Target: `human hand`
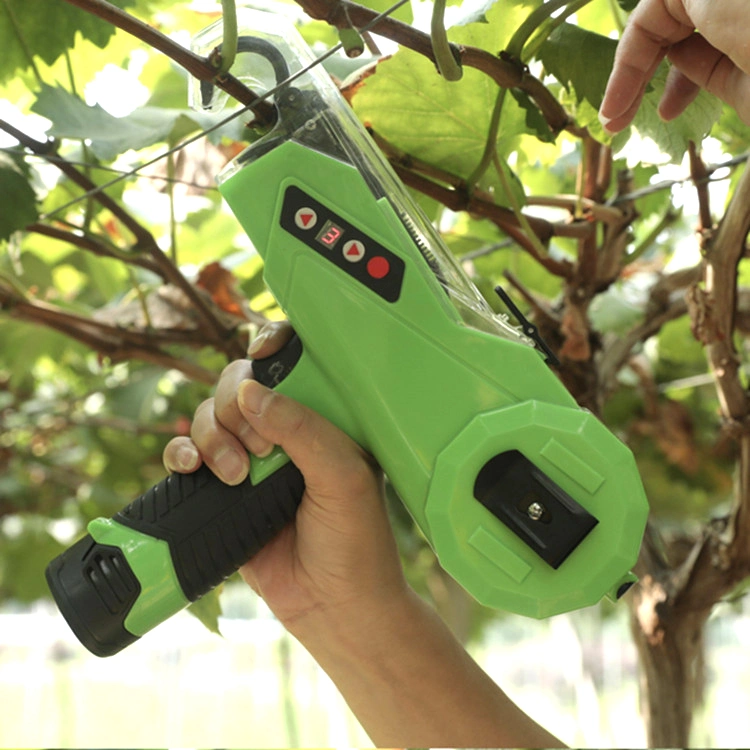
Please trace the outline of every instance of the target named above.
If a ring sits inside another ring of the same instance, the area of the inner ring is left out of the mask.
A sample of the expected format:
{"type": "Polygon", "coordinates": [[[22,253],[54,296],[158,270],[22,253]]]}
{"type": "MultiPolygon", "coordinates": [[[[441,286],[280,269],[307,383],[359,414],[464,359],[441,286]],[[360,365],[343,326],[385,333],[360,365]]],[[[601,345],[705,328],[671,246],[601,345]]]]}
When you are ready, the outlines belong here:
{"type": "MultiPolygon", "coordinates": [[[[225,367],[213,396],[197,407],[189,437],[175,437],[164,450],[164,464],[169,471],[194,472],[204,461],[226,484],[238,484],[248,475],[249,453],[264,456],[279,444],[303,474],[306,488],[295,520],[239,570],[243,579],[261,596],[283,624],[293,631],[310,613],[328,610],[364,615],[382,605],[384,612],[406,589],[397,550],[385,509],[382,476],[371,457],[344,433],[305,406],[252,380],[252,361],[238,360],[225,367]]],[[[293,333],[287,324],[269,324],[251,345],[249,353],[256,358],[265,358],[280,349],[293,333]]]]}
{"type": "MultiPolygon", "coordinates": [[[[557,747],[561,744],[515,706],[473,660],[432,609],[407,586],[385,509],[382,475],[369,455],[334,425],[297,402],[252,380],[252,364],[247,360],[232,362],[222,373],[214,395],[196,409],[190,436],[172,439],[163,453],[167,470],[191,472],[204,462],[227,483],[236,484],[245,478],[249,465],[247,451],[263,456],[275,445],[280,445],[303,474],[306,489],[294,521],[240,569],[242,576],[328,673],[376,746],[431,747],[441,743],[459,747],[557,747]]],[[[258,336],[249,353],[260,359],[272,355],[292,335],[289,326],[271,325],[258,336]]]]}
{"type": "Polygon", "coordinates": [[[658,109],[663,120],[671,120],[681,114],[703,88],[735,108],[743,121],[750,125],[750,46],[747,42],[747,27],[750,11],[745,0],[642,0],[631,15],[617,48],[614,65],[600,109],[600,120],[608,132],[615,133],[626,127],[635,116],[648,83],[665,55],[673,65],[658,109]]]}

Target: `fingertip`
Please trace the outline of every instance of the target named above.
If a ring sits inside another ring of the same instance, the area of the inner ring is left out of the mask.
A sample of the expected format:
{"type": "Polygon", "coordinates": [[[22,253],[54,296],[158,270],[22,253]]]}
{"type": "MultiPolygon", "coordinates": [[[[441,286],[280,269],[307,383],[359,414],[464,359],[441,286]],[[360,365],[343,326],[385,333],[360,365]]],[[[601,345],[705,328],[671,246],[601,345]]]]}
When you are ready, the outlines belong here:
{"type": "Polygon", "coordinates": [[[164,465],[168,472],[190,473],[198,469],[202,463],[202,459],[198,450],[194,443],[188,438],[180,438],[173,439],[166,447],[164,453],[164,465]]]}
{"type": "Polygon", "coordinates": [[[268,323],[261,328],[254,340],[249,345],[247,354],[250,359],[262,359],[273,354],[283,347],[293,336],[294,332],[290,324],[286,321],[276,321],[268,323]]]}
{"type": "Polygon", "coordinates": [[[673,66],[670,70],[666,80],[664,91],[657,109],[657,114],[663,122],[668,122],[678,118],[700,93],[701,88],[684,74],[677,66],[673,66]]]}
{"type": "Polygon", "coordinates": [[[600,111],[598,114],[598,118],[601,124],[604,131],[609,135],[614,135],[619,131],[611,125],[613,121],[613,118],[607,117],[600,111]]]}
{"type": "Polygon", "coordinates": [[[657,108],[657,115],[662,123],[667,123],[675,119],[679,114],[679,112],[672,112],[669,106],[665,106],[663,102],[661,102],[657,108]]]}
{"type": "Polygon", "coordinates": [[[244,416],[256,417],[261,414],[269,398],[273,395],[272,391],[257,381],[250,379],[246,379],[239,384],[237,391],[237,402],[240,409],[244,416]]]}
{"type": "Polygon", "coordinates": [[[241,483],[247,476],[249,469],[249,462],[246,455],[238,452],[232,448],[227,446],[222,446],[212,458],[212,469],[221,480],[226,484],[233,486],[241,483]]]}

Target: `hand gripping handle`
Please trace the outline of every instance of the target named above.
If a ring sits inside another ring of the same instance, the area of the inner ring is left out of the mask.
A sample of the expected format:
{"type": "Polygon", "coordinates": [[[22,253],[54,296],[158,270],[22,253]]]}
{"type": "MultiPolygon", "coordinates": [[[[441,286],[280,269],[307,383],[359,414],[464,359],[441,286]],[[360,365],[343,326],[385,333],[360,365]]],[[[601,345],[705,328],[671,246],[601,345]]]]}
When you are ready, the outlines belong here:
{"type": "MultiPolygon", "coordinates": [[[[118,541],[100,540],[93,531],[52,561],[46,571],[48,583],[62,613],[81,642],[95,654],[105,656],[116,653],[185,604],[170,609],[163,601],[194,601],[215,587],[250,559],[294,518],[305,489],[302,474],[289,460],[257,483],[250,474],[239,486],[226,485],[204,465],[191,474],[174,474],[164,479],[115,515],[110,523],[118,528],[118,541]],[[143,548],[143,538],[149,547],[165,541],[180,591],[175,598],[169,591],[163,591],[164,581],[152,580],[152,565],[133,562],[133,556],[143,548]],[[134,608],[139,610],[140,622],[149,624],[128,631],[128,619],[134,608]],[[159,588],[159,595],[148,594],[159,588]]],[[[296,335],[281,351],[271,357],[253,362],[255,378],[272,388],[287,376],[301,356],[302,347],[296,335]]]]}
{"type": "MultiPolygon", "coordinates": [[[[168,542],[175,571],[187,600],[193,601],[211,590],[253,556],[293,519],[304,492],[304,482],[300,471],[289,461],[257,485],[249,475],[241,484],[234,486],[224,484],[205,465],[192,474],[175,474],[163,480],[116,515],[115,520],[126,526],[168,542]]],[[[302,343],[296,335],[272,356],[254,361],[252,370],[257,381],[269,387],[275,387],[290,374],[302,355],[302,343]]]]}
{"type": "Polygon", "coordinates": [[[189,601],[194,601],[215,587],[252,557],[293,519],[304,491],[304,482],[298,469],[290,461],[258,484],[253,484],[250,476],[237,486],[225,485],[205,466],[190,474],[174,474],[164,479],[114,516],[114,520],[128,527],[168,543],[174,568],[184,595],[189,601]]]}

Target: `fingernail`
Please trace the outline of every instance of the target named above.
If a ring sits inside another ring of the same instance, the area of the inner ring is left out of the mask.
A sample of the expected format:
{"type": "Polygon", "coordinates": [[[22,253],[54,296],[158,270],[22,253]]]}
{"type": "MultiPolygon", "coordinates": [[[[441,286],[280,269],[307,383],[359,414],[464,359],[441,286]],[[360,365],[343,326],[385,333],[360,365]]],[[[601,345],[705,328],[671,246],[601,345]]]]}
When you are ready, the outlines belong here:
{"type": "Polygon", "coordinates": [[[275,447],[273,443],[268,443],[267,446],[260,449],[257,449],[254,451],[254,455],[259,458],[264,458],[270,455],[273,451],[275,447]]]}
{"type": "Polygon", "coordinates": [[[233,450],[229,448],[221,448],[214,458],[216,467],[221,478],[228,484],[234,484],[239,481],[244,471],[244,464],[240,456],[233,450]]]}
{"type": "Polygon", "coordinates": [[[248,357],[252,358],[262,347],[269,338],[271,334],[271,330],[264,328],[258,334],[249,346],[247,351],[248,357]]]}
{"type": "Polygon", "coordinates": [[[240,408],[253,414],[260,415],[267,400],[272,394],[270,390],[256,381],[252,380],[245,380],[238,386],[238,401],[240,408]]]}
{"type": "Polygon", "coordinates": [[[199,457],[197,450],[192,445],[183,445],[178,448],[175,457],[175,461],[178,469],[182,471],[187,471],[193,469],[198,461],[199,457]]]}
{"type": "Polygon", "coordinates": [[[265,457],[271,453],[274,447],[273,443],[261,439],[255,430],[251,427],[249,423],[245,422],[239,428],[237,435],[245,447],[256,456],[260,458],[265,457]]]}
{"type": "Polygon", "coordinates": [[[608,126],[612,122],[612,118],[609,118],[603,115],[599,111],[598,118],[602,126],[606,133],[613,135],[614,131],[610,130],[608,126]]]}

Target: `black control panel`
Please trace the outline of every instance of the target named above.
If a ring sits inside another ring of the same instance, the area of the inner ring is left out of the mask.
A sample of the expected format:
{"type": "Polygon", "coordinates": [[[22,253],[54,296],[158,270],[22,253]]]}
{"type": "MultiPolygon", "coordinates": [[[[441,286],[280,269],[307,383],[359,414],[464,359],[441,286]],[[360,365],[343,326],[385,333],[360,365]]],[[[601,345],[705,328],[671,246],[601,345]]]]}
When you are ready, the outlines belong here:
{"type": "Polygon", "coordinates": [[[285,193],[281,216],[281,226],[292,235],[387,301],[393,303],[399,299],[403,280],[405,265],[404,261],[360,230],[296,186],[290,186],[285,193]]]}

